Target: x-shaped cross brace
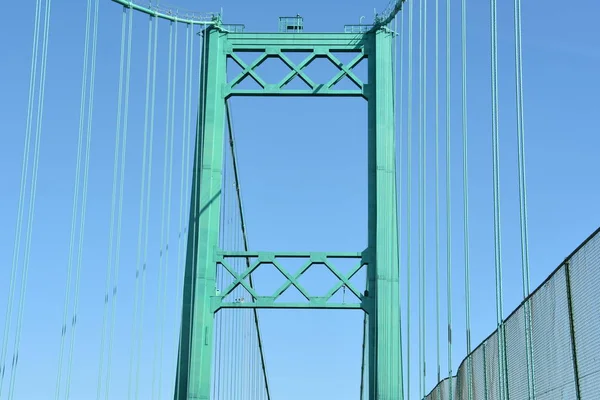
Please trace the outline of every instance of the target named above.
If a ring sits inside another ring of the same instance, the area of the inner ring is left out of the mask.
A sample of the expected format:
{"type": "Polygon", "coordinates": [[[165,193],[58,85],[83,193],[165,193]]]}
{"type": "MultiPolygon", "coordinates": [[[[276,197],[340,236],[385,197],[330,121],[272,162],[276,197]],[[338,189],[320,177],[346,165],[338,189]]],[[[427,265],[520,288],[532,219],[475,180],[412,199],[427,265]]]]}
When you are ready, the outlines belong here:
{"type": "Polygon", "coordinates": [[[231,57],[243,70],[238,76],[231,81],[231,87],[233,87],[240,83],[241,81],[249,75],[254,79],[257,84],[261,86],[262,89],[266,88],[267,84],[258,76],[254,70],[264,62],[269,55],[266,53],[261,54],[253,63],[248,66],[233,52],[229,54],[231,57]]]}
{"type": "Polygon", "coordinates": [[[313,265],[318,264],[325,265],[339,280],[337,284],[327,293],[323,300],[327,301],[343,286],[347,287],[358,299],[362,300],[362,295],[353,285],[349,280],[365,265],[362,261],[355,266],[347,276],[341,273],[325,258],[321,260],[308,260],[293,276],[284,268],[283,268],[274,257],[272,259],[266,260],[259,259],[243,272],[239,274],[232,270],[226,261],[223,258],[218,261],[236,280],[220,295],[223,299],[239,286],[243,286],[254,299],[258,299],[260,297],[252,287],[246,282],[246,278],[262,264],[272,264],[284,275],[287,280],[271,297],[276,300],[279,297],[292,285],[304,296],[306,300],[310,301],[312,297],[297,280],[313,265]]]}

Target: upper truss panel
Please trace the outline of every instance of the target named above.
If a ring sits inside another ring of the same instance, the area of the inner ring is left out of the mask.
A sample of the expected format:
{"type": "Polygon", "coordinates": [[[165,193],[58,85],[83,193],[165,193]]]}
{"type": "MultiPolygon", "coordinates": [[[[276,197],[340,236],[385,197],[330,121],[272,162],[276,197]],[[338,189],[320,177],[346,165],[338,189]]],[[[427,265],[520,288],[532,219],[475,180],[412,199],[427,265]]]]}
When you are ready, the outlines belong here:
{"type": "Polygon", "coordinates": [[[225,97],[238,96],[317,96],[368,97],[368,84],[357,77],[353,70],[359,63],[368,57],[369,49],[365,35],[344,33],[333,34],[225,34],[225,48],[226,56],[241,68],[241,72],[227,83],[225,90],[225,97]],[[284,63],[289,69],[289,73],[277,83],[267,83],[256,70],[268,59],[277,59],[284,63]],[[331,63],[337,71],[328,80],[320,82],[312,78],[306,69],[316,60],[324,60],[331,63]],[[258,53],[258,57],[251,63],[245,63],[238,54],[247,52],[258,53]],[[251,79],[259,86],[255,89],[243,89],[239,88],[240,83],[246,79],[251,79]],[[306,86],[302,89],[291,89],[287,85],[295,79],[300,79],[306,86]],[[298,63],[290,60],[289,53],[305,53],[304,59],[298,63]],[[354,87],[341,89],[335,86],[344,79],[350,80],[354,87]],[[341,61],[337,54],[341,52],[347,53],[352,56],[350,60],[341,61]]]}

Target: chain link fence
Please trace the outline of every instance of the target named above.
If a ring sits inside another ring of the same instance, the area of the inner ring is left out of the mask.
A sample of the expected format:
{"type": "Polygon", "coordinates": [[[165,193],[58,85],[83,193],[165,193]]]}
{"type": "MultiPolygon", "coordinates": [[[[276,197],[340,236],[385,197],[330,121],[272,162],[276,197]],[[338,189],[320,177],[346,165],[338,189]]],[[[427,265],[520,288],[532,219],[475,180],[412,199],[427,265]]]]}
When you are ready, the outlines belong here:
{"type": "Polygon", "coordinates": [[[534,398],[538,400],[600,400],[600,229],[598,229],[563,262],[504,322],[501,330],[497,330],[479,345],[460,365],[456,376],[442,381],[426,396],[426,400],[450,400],[450,386],[453,392],[452,400],[503,400],[500,393],[507,392],[505,399],[518,400],[529,398],[529,389],[527,365],[526,318],[530,313],[531,327],[531,342],[533,366],[534,398]],[[501,336],[505,342],[505,360],[500,360],[498,341],[501,336]]]}

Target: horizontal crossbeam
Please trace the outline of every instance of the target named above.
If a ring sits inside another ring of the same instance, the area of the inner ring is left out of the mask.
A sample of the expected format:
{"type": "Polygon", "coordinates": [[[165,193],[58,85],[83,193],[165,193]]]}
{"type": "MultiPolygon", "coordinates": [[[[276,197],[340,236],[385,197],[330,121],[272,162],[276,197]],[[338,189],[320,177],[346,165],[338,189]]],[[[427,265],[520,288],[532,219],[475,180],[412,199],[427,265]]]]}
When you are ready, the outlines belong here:
{"type": "Polygon", "coordinates": [[[312,90],[282,90],[277,88],[276,85],[269,85],[264,89],[249,90],[237,89],[229,89],[226,93],[226,98],[234,96],[262,96],[271,97],[275,96],[292,97],[307,97],[311,96],[332,97],[357,97],[366,98],[368,97],[368,93],[366,89],[346,90],[334,90],[328,89],[323,86],[318,87],[312,90]]]}
{"type": "Polygon", "coordinates": [[[287,309],[294,308],[317,309],[364,309],[363,302],[363,293],[355,288],[350,281],[367,262],[364,252],[332,253],[315,252],[311,253],[285,252],[275,253],[267,252],[234,251],[230,252],[217,251],[216,256],[217,265],[221,265],[235,279],[224,291],[215,293],[212,297],[212,305],[214,313],[223,308],[274,308],[287,309]],[[324,296],[313,296],[297,281],[312,265],[325,265],[339,281],[324,296]],[[273,265],[286,279],[282,286],[269,296],[262,295],[249,285],[247,279],[259,266],[265,264],[273,265]],[[352,292],[360,302],[357,303],[338,303],[330,302],[331,298],[344,287],[352,292]],[[278,258],[297,258],[306,260],[305,264],[293,275],[279,262],[278,258]],[[278,298],[291,286],[294,286],[306,301],[302,302],[277,302],[278,298]],[[357,264],[348,274],[344,274],[337,270],[332,262],[336,259],[356,259],[357,264]],[[251,297],[248,301],[224,301],[234,290],[240,286],[244,288],[251,297]],[[236,258],[255,259],[247,263],[248,267],[242,272],[236,272],[229,265],[229,261],[236,258]]]}
{"type": "Polygon", "coordinates": [[[229,33],[227,37],[228,48],[226,50],[227,52],[243,50],[246,51],[263,51],[269,47],[275,47],[284,48],[287,50],[313,50],[319,48],[326,47],[332,50],[337,51],[361,50],[366,47],[368,42],[363,34],[347,33],[331,33],[327,34],[319,33],[245,33],[241,34],[235,33],[229,33]]]}
{"type": "Polygon", "coordinates": [[[263,298],[259,298],[253,302],[247,302],[229,303],[221,302],[219,296],[215,296],[213,304],[215,311],[222,309],[303,309],[363,309],[363,306],[359,303],[327,303],[327,300],[323,298],[313,298],[307,303],[291,303],[275,303],[272,299],[267,297],[263,298]]]}
{"type": "Polygon", "coordinates": [[[330,259],[341,258],[351,258],[362,259],[364,256],[364,252],[334,252],[330,253],[320,252],[311,252],[307,253],[303,252],[267,252],[245,251],[225,251],[217,250],[217,258],[236,258],[261,257],[265,260],[270,260],[274,258],[308,258],[315,262],[324,260],[326,258],[330,259]]]}

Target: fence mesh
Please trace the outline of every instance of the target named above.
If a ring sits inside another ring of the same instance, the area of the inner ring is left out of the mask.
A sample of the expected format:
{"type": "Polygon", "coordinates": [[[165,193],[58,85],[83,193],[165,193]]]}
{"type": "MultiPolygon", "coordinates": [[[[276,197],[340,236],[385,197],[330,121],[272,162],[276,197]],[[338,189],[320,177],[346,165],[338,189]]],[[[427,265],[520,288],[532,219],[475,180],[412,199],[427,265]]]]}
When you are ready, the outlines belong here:
{"type": "MultiPolygon", "coordinates": [[[[533,388],[536,400],[566,399],[589,400],[600,400],[600,228],[592,235],[554,271],[546,281],[541,285],[504,321],[502,331],[497,330],[478,346],[461,364],[453,381],[453,400],[514,400],[529,399],[529,385],[527,360],[526,319],[529,313],[531,324],[531,343],[533,370],[533,388]],[[506,364],[500,359],[498,341],[504,336],[506,364]],[[502,397],[504,391],[509,392],[502,397]]],[[[426,396],[426,400],[450,400],[449,380],[445,378],[426,396]]]]}

